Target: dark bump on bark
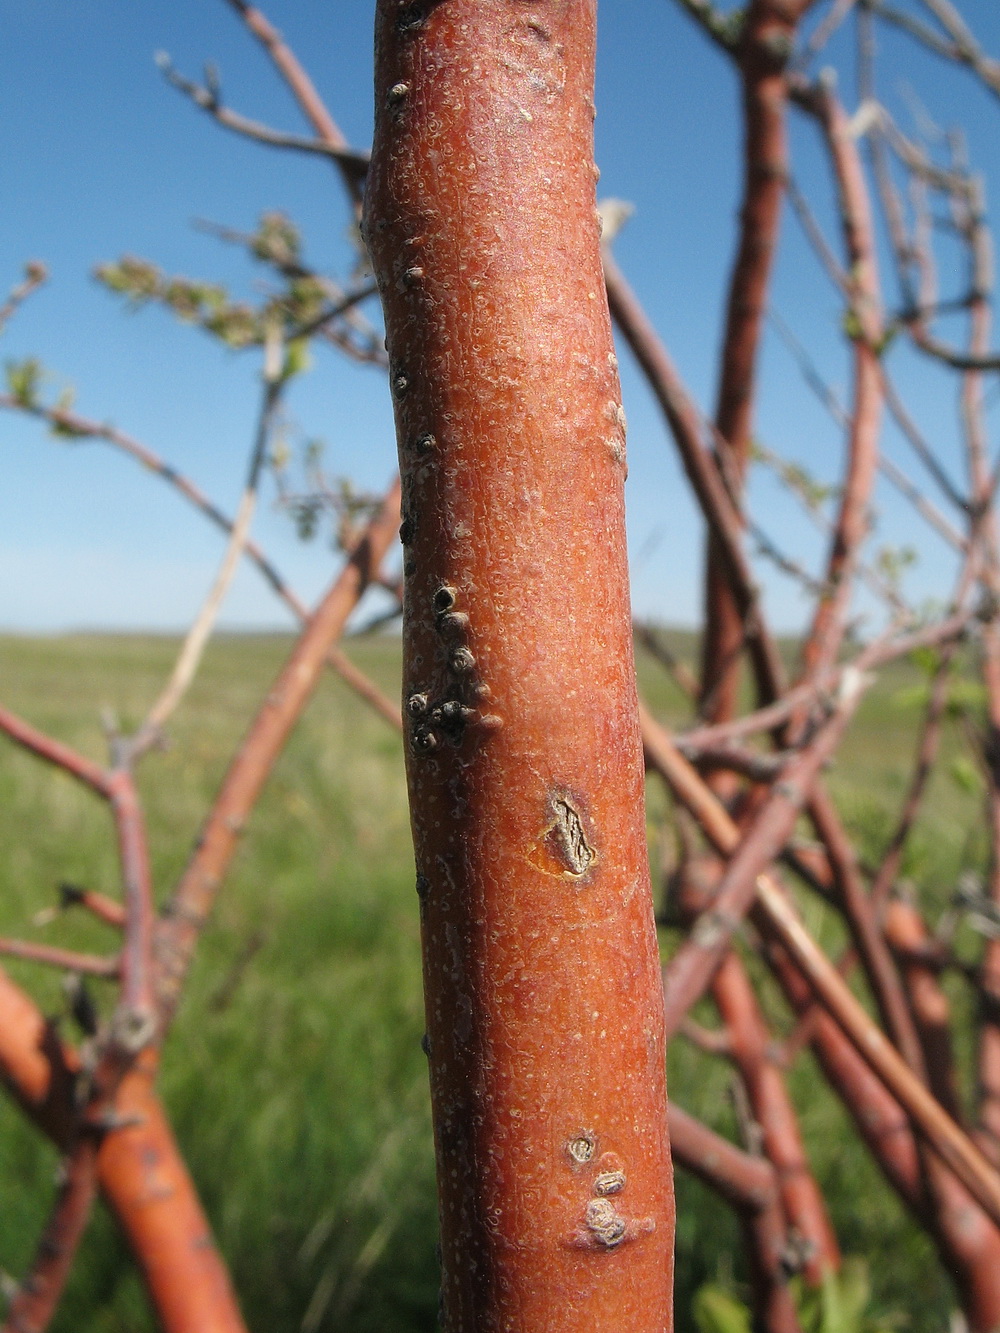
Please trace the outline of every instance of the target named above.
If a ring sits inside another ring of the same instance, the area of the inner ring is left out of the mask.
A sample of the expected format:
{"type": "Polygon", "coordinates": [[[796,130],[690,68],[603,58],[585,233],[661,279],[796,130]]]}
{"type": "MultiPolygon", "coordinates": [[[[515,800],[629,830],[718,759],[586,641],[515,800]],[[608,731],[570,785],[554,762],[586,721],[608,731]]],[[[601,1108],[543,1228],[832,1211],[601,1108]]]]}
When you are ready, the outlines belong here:
{"type": "Polygon", "coordinates": [[[456,637],[461,635],[468,629],[469,619],[467,614],[460,612],[448,611],[437,616],[436,627],[440,637],[456,637]]]}
{"type": "Polygon", "coordinates": [[[398,398],[405,394],[409,387],[410,382],[408,377],[403,371],[394,374],[392,381],[393,392],[398,398]]]}
{"type": "Polygon", "coordinates": [[[434,732],[427,728],[421,728],[414,732],[411,742],[412,747],[417,754],[425,755],[430,753],[438,747],[438,739],[434,732]]]}
{"type": "Polygon", "coordinates": [[[429,1035],[426,1031],[422,1036],[420,1043],[421,1049],[425,1055],[429,1058],[431,1054],[431,1043],[429,1035]]]}
{"type": "Polygon", "coordinates": [[[477,660],[467,647],[458,647],[451,654],[449,660],[449,668],[455,675],[466,675],[474,669],[477,660]]]}
{"type": "Polygon", "coordinates": [[[398,82],[390,88],[387,96],[387,100],[390,105],[397,105],[404,100],[409,90],[409,85],[404,82],[398,82]]]}
{"type": "Polygon", "coordinates": [[[423,716],[427,712],[429,704],[427,695],[423,693],[414,693],[408,697],[406,707],[410,716],[415,718],[423,716]]]}
{"type": "Polygon", "coordinates": [[[422,902],[426,899],[430,891],[430,880],[424,875],[417,872],[415,885],[417,896],[422,902]]]}
{"type": "Polygon", "coordinates": [[[432,450],[436,445],[436,438],[431,432],[425,432],[416,437],[413,443],[413,450],[419,455],[425,454],[432,450]]]}
{"type": "Polygon", "coordinates": [[[457,598],[457,589],[449,585],[441,585],[435,592],[433,596],[433,606],[436,612],[444,612],[448,611],[455,605],[457,598]]]}

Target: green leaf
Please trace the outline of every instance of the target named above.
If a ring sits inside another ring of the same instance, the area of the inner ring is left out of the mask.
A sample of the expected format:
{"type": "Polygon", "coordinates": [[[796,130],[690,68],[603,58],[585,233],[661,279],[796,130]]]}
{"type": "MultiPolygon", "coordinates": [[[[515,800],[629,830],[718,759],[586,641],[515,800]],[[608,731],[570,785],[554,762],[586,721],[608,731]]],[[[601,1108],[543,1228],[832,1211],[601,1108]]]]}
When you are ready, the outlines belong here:
{"type": "Polygon", "coordinates": [[[309,349],[309,340],[305,338],[298,338],[289,342],[287,346],[284,365],[282,372],[282,379],[287,381],[296,375],[305,373],[312,368],[312,361],[309,349]]]}
{"type": "Polygon", "coordinates": [[[948,770],[950,776],[959,789],[970,794],[978,793],[981,789],[981,780],[978,772],[971,760],[964,756],[960,756],[953,760],[948,770]]]}
{"type": "Polygon", "coordinates": [[[921,671],[926,677],[931,678],[936,672],[939,660],[939,654],[937,650],[931,647],[919,647],[909,654],[909,662],[921,671]]]}
{"type": "Polygon", "coordinates": [[[693,1303],[693,1317],[698,1333],[751,1333],[751,1313],[745,1305],[719,1286],[706,1283],[696,1292],[693,1303]]]}
{"type": "Polygon", "coordinates": [[[5,368],[7,388],[10,394],[20,406],[30,410],[39,407],[38,393],[44,374],[44,369],[40,361],[34,357],[30,357],[21,362],[7,361],[5,368]]]}

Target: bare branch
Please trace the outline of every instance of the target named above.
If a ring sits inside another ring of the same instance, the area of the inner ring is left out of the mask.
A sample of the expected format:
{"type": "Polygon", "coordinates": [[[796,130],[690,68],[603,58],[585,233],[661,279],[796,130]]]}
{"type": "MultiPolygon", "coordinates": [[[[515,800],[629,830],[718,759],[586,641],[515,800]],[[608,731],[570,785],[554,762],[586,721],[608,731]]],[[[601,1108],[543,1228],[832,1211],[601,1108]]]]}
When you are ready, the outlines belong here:
{"type": "Polygon", "coordinates": [[[2,333],[6,324],[24,301],[47,280],[48,272],[46,265],[38,261],[30,261],[25,265],[23,281],[15,286],[10,292],[7,300],[0,308],[0,333],[2,333]]]}
{"type": "Polygon", "coordinates": [[[250,461],[247,480],[228,544],[214,582],[186,637],[170,679],[129,746],[130,755],[134,759],[155,742],[192,682],[244,550],[255,507],[259,480],[283,385],[282,368],[282,338],[276,325],[271,324],[265,348],[262,403],[250,461]]]}
{"type": "Polygon", "coordinates": [[[85,954],[39,943],[1,937],[0,942],[0,954],[73,972],[109,979],[119,978],[121,974],[121,959],[117,956],[105,956],[85,954]]]}
{"type": "Polygon", "coordinates": [[[219,99],[218,89],[197,84],[178,73],[166,52],[157,54],[156,62],[168,83],[181,92],[222,126],[242,136],[271,147],[320,156],[334,161],[344,174],[363,181],[368,169],[368,155],[334,145],[322,138],[309,138],[277,130],[238,113],[223,105],[219,99]]]}
{"type": "Polygon", "coordinates": [[[11,1302],[3,1326],[3,1333],[44,1333],[56,1311],[89,1218],[97,1189],[96,1159],[97,1143],[94,1136],[88,1134],[78,1140],[62,1163],[56,1199],[38,1244],[31,1268],[11,1302]]]}

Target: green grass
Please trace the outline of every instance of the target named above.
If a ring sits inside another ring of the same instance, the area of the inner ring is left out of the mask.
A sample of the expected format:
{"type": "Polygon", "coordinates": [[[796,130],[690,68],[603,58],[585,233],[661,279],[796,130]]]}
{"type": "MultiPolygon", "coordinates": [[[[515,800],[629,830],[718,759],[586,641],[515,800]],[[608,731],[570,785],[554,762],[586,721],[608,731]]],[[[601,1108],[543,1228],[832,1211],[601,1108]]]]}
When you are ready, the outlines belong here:
{"type": "MultiPolygon", "coordinates": [[[[331,674],[322,684],[267,786],[203,942],[163,1062],[163,1093],[254,1333],[350,1329],[362,1333],[416,1333],[435,1329],[437,1294],[432,1159],[424,1057],[418,926],[399,739],[331,674]]],[[[3,742],[0,755],[0,932],[101,951],[113,944],[102,926],[73,917],[40,929],[32,919],[64,879],[116,892],[116,858],[104,808],[67,778],[3,742]]],[[[147,759],[142,774],[155,880],[161,895],[175,882],[233,749],[291,645],[283,636],[218,638],[171,730],[171,746],[147,759]]],[[[871,1262],[878,1309],[904,1311],[914,1331],[944,1328],[952,1297],[927,1244],[901,1215],[807,1058],[791,1074],[810,1149],[841,1235],[871,1262]]],[[[19,713],[98,760],[104,757],[100,710],[112,706],[125,726],[137,724],[168,670],[176,645],[167,638],[75,636],[51,639],[0,638],[0,698],[19,713]]],[[[864,703],[829,781],[865,854],[874,855],[892,823],[918,722],[919,671],[904,664],[886,675],[864,703]]],[[[153,1326],[139,1285],[111,1221],[101,1214],[88,1234],[55,1333],[144,1333],[153,1326]]],[[[0,1104],[0,1267],[17,1275],[27,1262],[51,1196],[55,1155],[5,1101],[0,1104]]],[[[908,867],[943,905],[961,865],[981,863],[977,794],[949,775],[962,742],[949,731],[945,762],[908,867]]],[[[679,1182],[678,1327],[700,1282],[744,1274],[737,1227],[727,1209],[683,1176],[679,1182]]],[[[687,1107],[726,1132],[734,1132],[727,1071],[677,1042],[671,1056],[670,1091],[687,1107]]],[[[352,643],[351,654],[392,695],[398,694],[398,642],[379,638],[352,643]]],[[[680,723],[689,711],[681,694],[653,662],[639,658],[643,688],[660,715],[680,723]]],[[[57,977],[14,962],[9,970],[53,1014],[66,1008],[57,977]]],[[[837,937],[835,925],[814,908],[811,923],[827,942],[837,937]]],[[[693,661],[693,637],[673,635],[673,649],[693,661]]],[[[661,791],[650,788],[651,821],[665,806],[661,791]]]]}

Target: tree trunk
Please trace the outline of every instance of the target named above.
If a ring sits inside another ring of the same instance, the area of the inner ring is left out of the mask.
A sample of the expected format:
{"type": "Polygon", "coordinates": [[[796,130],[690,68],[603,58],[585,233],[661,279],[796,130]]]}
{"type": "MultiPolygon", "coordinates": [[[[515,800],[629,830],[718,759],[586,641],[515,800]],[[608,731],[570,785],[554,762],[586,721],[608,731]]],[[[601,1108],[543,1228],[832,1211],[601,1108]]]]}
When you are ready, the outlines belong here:
{"type": "Polygon", "coordinates": [[[428,1047],[438,1169],[445,1329],[552,1331],[626,1327],[633,1333],[670,1328],[673,1210],[665,1102],[663,1021],[647,859],[623,518],[624,420],[599,256],[592,153],[594,12],[593,0],[444,0],[423,4],[381,0],[376,25],[376,135],[367,195],[366,232],[383,297],[404,491],[402,531],[405,548],[404,685],[410,798],[423,928],[428,1047]]]}

